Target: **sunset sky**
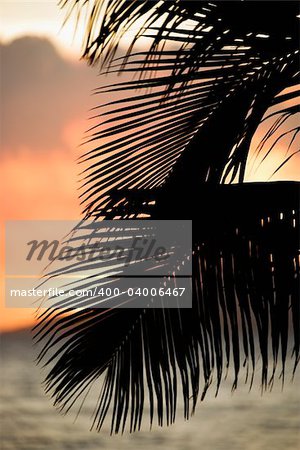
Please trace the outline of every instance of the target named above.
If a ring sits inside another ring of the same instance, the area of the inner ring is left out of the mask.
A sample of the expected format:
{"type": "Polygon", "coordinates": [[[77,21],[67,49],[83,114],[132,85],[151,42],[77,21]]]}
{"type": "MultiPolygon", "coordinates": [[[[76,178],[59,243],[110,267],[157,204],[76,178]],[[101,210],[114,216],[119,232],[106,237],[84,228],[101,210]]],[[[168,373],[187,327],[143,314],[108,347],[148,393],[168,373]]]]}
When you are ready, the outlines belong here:
{"type": "MultiPolygon", "coordinates": [[[[80,208],[77,196],[78,185],[77,180],[78,168],[75,161],[78,155],[78,146],[87,127],[88,109],[93,106],[89,92],[98,84],[97,71],[87,67],[84,62],[79,62],[80,52],[80,45],[73,41],[74,24],[70,23],[61,29],[64,14],[58,8],[55,1],[6,1],[0,0],[1,34],[1,76],[2,80],[1,99],[1,123],[2,127],[0,176],[4,187],[1,191],[1,245],[4,241],[4,221],[23,219],[77,219],[80,215],[80,208]]],[[[20,327],[32,323],[33,310],[4,308],[3,276],[1,279],[1,307],[0,326],[2,330],[20,327]]],[[[4,273],[4,255],[2,251],[1,258],[1,272],[4,273]]]]}
{"type": "MultiPolygon", "coordinates": [[[[80,48],[83,32],[80,24],[73,41],[75,26],[73,18],[62,28],[64,14],[58,7],[56,1],[24,1],[0,0],[1,88],[1,126],[2,130],[0,175],[3,185],[1,192],[1,249],[4,242],[4,221],[9,220],[40,219],[77,219],[81,216],[78,198],[78,168],[75,161],[80,153],[78,146],[88,125],[89,109],[95,105],[95,98],[90,96],[91,90],[99,85],[96,68],[88,67],[84,61],[80,61],[80,48]]],[[[5,308],[3,288],[4,268],[4,251],[1,253],[1,292],[0,329],[7,330],[29,325],[32,321],[33,310],[5,308]]],[[[254,165],[254,170],[247,175],[248,181],[267,180],[283,159],[285,152],[284,143],[277,147],[261,166],[254,165]]],[[[299,179],[300,155],[290,160],[271,180],[299,179]]]]}

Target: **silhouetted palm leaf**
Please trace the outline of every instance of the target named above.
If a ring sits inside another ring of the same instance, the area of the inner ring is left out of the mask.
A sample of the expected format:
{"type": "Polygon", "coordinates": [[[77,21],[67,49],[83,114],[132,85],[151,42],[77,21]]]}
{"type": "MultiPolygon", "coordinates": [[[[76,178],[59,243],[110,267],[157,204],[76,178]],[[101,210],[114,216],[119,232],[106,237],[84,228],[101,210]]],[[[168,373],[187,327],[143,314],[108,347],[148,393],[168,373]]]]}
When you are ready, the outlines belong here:
{"type": "MultiPolygon", "coordinates": [[[[176,412],[178,380],[182,387],[185,418],[194,410],[199,393],[203,397],[215,377],[218,390],[224,370],[232,364],[234,371],[233,389],[237,384],[241,365],[246,364],[251,385],[258,353],[262,359],[262,385],[272,384],[278,360],[281,359],[283,375],[290,340],[296,368],[299,354],[299,183],[223,185],[224,181],[243,180],[251,140],[262,119],[273,114],[274,121],[257,150],[272,151],[272,136],[279,140],[287,131],[280,132],[281,124],[298,112],[295,102],[298,92],[295,88],[299,80],[297,2],[272,2],[272,18],[268,2],[122,1],[62,1],[79,10],[86,4],[90,8],[84,54],[94,64],[99,59],[108,64],[108,72],[137,73],[137,79],[98,89],[99,94],[118,93],[121,97],[103,106],[99,127],[94,128],[90,140],[96,146],[82,157],[86,165],[83,198],[86,218],[138,218],[144,215],[153,219],[193,219],[193,309],[76,309],[77,299],[72,299],[67,315],[59,310],[60,303],[42,315],[37,331],[38,339],[47,339],[41,358],[59,346],[50,362],[56,361],[47,378],[47,386],[61,407],[67,409],[103,373],[105,377],[93,424],[100,429],[109,410],[112,414],[111,432],[123,430],[128,419],[131,431],[140,428],[146,398],[150,406],[150,423],[156,413],[159,424],[174,422],[176,412]],[[147,51],[134,54],[131,47],[125,58],[114,59],[122,33],[144,15],[144,27],[137,36],[154,35],[147,51]],[[274,362],[269,374],[270,356],[274,362]]],[[[86,265],[65,268],[58,274],[84,272],[86,265]]],[[[291,130],[290,142],[293,146],[300,126],[291,130]]],[[[98,281],[88,278],[81,283],[89,286],[98,281]]]]}
{"type": "MultiPolygon", "coordinates": [[[[298,21],[297,17],[298,8],[295,2],[277,2],[272,5],[273,10],[272,21],[268,21],[269,8],[267,2],[218,2],[214,4],[206,2],[169,1],[165,2],[129,2],[131,14],[118,2],[109,2],[109,9],[101,28],[96,13],[90,17],[89,35],[84,54],[94,63],[103,51],[109,62],[114,54],[121,34],[138,18],[149,9],[146,29],[139,32],[140,36],[149,35],[149,28],[160,16],[166,18],[160,28],[154,28],[148,51],[118,59],[108,71],[132,72],[144,78],[98,89],[99,93],[121,92],[121,99],[104,106],[106,112],[98,114],[101,121],[91,137],[91,141],[96,142],[96,148],[88,152],[81,160],[89,163],[85,173],[86,179],[81,197],[87,206],[85,211],[89,214],[94,214],[108,197],[111,189],[150,188],[158,187],[165,183],[171,171],[176,170],[173,179],[189,192],[194,188],[190,183],[201,182],[219,183],[227,179],[243,181],[246,163],[252,137],[263,117],[272,106],[279,123],[298,113],[298,107],[285,102],[298,98],[298,91],[293,88],[299,81],[298,21]],[[174,167],[175,162],[182,154],[181,163],[174,167]],[[222,138],[213,131],[222,129],[222,138]],[[193,21],[187,31],[188,20],[193,21]],[[170,40],[175,48],[168,46],[170,40]]],[[[277,130],[276,126],[269,132],[269,140],[277,130]]],[[[300,129],[297,125],[293,131],[296,136],[300,129]]],[[[95,1],[97,5],[106,3],[95,1]]]]}

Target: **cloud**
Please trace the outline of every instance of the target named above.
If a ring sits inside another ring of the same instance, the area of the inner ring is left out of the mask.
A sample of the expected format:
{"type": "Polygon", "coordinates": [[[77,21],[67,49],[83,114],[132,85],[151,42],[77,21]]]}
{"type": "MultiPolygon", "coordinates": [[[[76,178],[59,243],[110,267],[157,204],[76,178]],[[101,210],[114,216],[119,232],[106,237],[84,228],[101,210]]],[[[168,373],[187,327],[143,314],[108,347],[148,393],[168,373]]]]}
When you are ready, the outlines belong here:
{"type": "Polygon", "coordinates": [[[1,53],[1,70],[2,74],[1,85],[1,143],[4,149],[13,150],[26,147],[36,151],[45,151],[55,148],[64,148],[66,144],[63,134],[64,126],[75,119],[88,117],[88,110],[92,105],[90,93],[92,89],[98,86],[97,70],[87,66],[84,62],[74,62],[64,59],[47,39],[27,36],[17,39],[6,45],[0,45],[1,53]]]}

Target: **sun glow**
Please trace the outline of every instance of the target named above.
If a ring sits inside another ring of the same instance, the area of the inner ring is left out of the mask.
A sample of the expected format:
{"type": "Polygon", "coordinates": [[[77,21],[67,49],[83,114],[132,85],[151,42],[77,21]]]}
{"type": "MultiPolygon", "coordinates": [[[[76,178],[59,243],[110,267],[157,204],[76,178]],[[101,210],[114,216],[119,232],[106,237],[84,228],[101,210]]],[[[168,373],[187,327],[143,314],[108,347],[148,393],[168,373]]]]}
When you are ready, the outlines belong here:
{"type": "Polygon", "coordinates": [[[65,57],[79,59],[82,45],[83,27],[83,23],[79,23],[75,33],[76,24],[74,17],[64,23],[66,15],[65,11],[59,8],[56,0],[48,0],[44,1],[38,0],[27,1],[23,0],[14,1],[6,0],[0,0],[0,23],[1,27],[0,40],[5,43],[10,42],[16,38],[28,35],[48,38],[65,57]]]}

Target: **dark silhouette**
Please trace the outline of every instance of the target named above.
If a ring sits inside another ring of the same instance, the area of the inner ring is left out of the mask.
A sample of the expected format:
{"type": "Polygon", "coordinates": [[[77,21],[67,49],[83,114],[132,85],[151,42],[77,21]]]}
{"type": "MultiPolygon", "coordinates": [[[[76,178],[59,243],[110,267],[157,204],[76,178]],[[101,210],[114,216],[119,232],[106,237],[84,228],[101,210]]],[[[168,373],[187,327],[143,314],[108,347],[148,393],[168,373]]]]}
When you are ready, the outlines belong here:
{"type": "MultiPolygon", "coordinates": [[[[70,310],[70,315],[52,309],[42,315],[37,330],[37,337],[44,340],[50,334],[40,356],[41,360],[55,343],[59,346],[46,382],[58,405],[66,411],[101,373],[105,378],[93,424],[99,430],[108,412],[112,413],[111,432],[123,431],[128,420],[131,432],[140,428],[145,400],[149,401],[151,424],[156,414],[159,425],[175,422],[178,382],[181,386],[186,419],[194,410],[199,394],[202,399],[215,378],[217,392],[227,367],[233,367],[235,389],[242,364],[246,366],[251,386],[257,357],[261,356],[261,376],[263,389],[273,383],[279,359],[283,381],[286,361],[291,351],[295,370],[299,357],[299,182],[243,183],[251,140],[259,124],[268,116],[274,119],[261,142],[259,150],[268,153],[283,137],[290,136],[289,146],[294,146],[300,126],[281,131],[282,126],[297,114],[296,96],[299,81],[298,24],[298,3],[293,1],[148,1],[96,0],[87,2],[91,7],[86,37],[84,55],[92,64],[101,63],[108,72],[118,71],[140,75],[133,80],[102,88],[98,92],[119,92],[122,98],[103,106],[100,126],[94,129],[90,141],[95,143],[95,149],[84,155],[81,160],[87,165],[82,195],[85,218],[139,218],[142,213],[153,219],[193,219],[193,309],[187,309],[101,309],[70,310]],[[125,58],[118,58],[116,52],[122,33],[145,14],[144,25],[135,36],[154,36],[147,50],[135,53],[131,45],[125,58]]],[[[82,7],[84,1],[69,0],[61,2],[71,8],[82,7]]]]}

